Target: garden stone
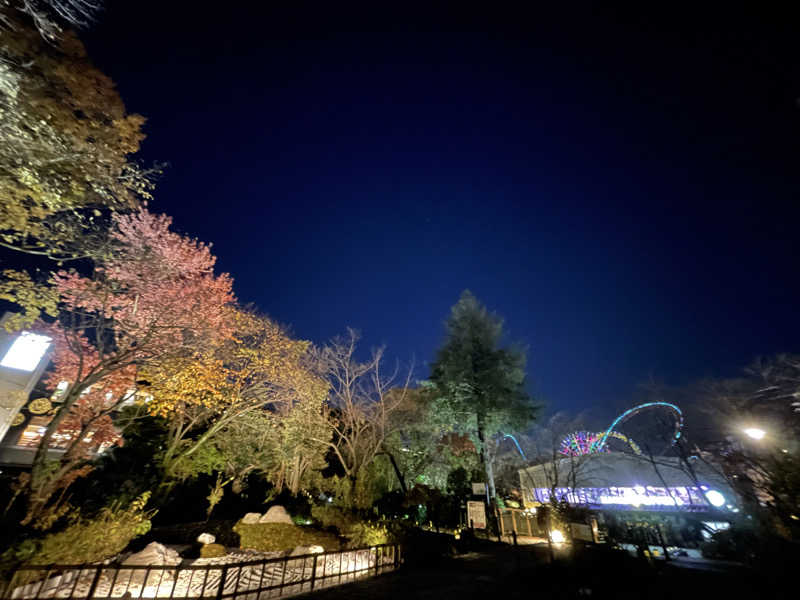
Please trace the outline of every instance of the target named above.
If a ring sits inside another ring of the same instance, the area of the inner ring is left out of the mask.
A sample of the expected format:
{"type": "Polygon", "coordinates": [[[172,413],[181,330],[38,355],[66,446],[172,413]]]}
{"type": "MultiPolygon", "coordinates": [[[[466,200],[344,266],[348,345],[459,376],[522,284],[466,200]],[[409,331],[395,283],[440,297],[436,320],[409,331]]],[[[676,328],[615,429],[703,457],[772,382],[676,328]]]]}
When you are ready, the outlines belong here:
{"type": "Polygon", "coordinates": [[[284,507],[280,505],[276,505],[271,507],[258,521],[260,523],[277,523],[294,524],[290,516],[284,507]]]}
{"type": "Polygon", "coordinates": [[[178,553],[174,550],[156,542],[150,542],[142,551],[133,554],[123,561],[122,565],[178,565],[182,560],[178,553]]]}
{"type": "Polygon", "coordinates": [[[213,544],[216,539],[214,535],[207,533],[201,533],[197,538],[197,542],[204,544],[213,544]]]}
{"type": "Polygon", "coordinates": [[[248,513],[240,520],[244,524],[251,524],[258,523],[261,517],[261,513],[248,513]]]}
{"type": "Polygon", "coordinates": [[[321,546],[317,545],[313,545],[309,546],[299,546],[294,548],[288,556],[298,556],[302,555],[323,553],[325,549],[321,546]]]}

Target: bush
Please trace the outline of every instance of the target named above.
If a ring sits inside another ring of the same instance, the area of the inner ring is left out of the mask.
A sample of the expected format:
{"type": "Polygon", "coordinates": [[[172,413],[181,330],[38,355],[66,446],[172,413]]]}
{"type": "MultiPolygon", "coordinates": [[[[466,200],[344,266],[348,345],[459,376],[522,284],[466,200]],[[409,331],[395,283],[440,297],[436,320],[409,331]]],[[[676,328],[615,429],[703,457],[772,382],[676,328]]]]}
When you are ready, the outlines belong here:
{"type": "Polygon", "coordinates": [[[386,526],[381,524],[365,522],[359,522],[346,532],[345,536],[348,540],[347,547],[358,548],[370,546],[374,546],[388,543],[390,539],[390,535],[386,526]]]}
{"type": "Polygon", "coordinates": [[[200,558],[215,558],[225,556],[227,553],[225,546],[215,543],[203,545],[200,550],[200,558]]]}
{"type": "Polygon", "coordinates": [[[97,516],[87,519],[78,516],[62,531],[48,535],[38,542],[36,549],[29,558],[23,559],[26,564],[36,565],[59,564],[80,564],[96,562],[119,554],[133,538],[147,533],[151,525],[150,519],[156,511],[143,511],[151,492],[146,492],[124,509],[117,503],[101,509],[97,516]]]}
{"type": "Polygon", "coordinates": [[[145,511],[144,508],[151,494],[147,491],[124,509],[116,502],[100,510],[94,518],[83,518],[77,513],[64,530],[51,534],[39,539],[28,539],[11,548],[1,556],[0,567],[10,570],[21,565],[47,565],[52,564],[71,565],[95,563],[114,556],[122,552],[133,538],[147,533],[151,525],[150,519],[156,511],[145,511]]]}
{"type": "Polygon", "coordinates": [[[391,537],[386,525],[362,520],[353,512],[335,506],[322,505],[312,507],[312,516],[325,528],[334,528],[340,536],[347,538],[347,546],[353,548],[371,546],[388,543],[391,537]]]}
{"type": "Polygon", "coordinates": [[[323,528],[334,528],[339,534],[343,535],[358,523],[358,520],[354,513],[339,507],[325,504],[326,505],[316,505],[312,507],[311,511],[313,518],[319,522],[323,528]]]}
{"type": "Polygon", "coordinates": [[[239,521],[232,530],[240,535],[240,547],[253,549],[261,551],[277,551],[290,550],[298,546],[304,546],[317,545],[321,546],[326,550],[333,550],[338,549],[340,545],[337,537],[329,533],[306,527],[300,527],[284,523],[260,523],[246,524],[239,521]]]}

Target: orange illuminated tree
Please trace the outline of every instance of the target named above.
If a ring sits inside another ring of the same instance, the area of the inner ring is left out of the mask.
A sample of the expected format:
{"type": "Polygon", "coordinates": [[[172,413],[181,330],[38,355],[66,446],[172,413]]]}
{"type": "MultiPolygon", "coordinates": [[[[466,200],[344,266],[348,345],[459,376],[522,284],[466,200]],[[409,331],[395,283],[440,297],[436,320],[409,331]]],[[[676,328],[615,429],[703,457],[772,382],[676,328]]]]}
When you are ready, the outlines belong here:
{"type": "Polygon", "coordinates": [[[163,453],[159,456],[166,490],[179,481],[201,473],[221,472],[225,476],[217,481],[233,482],[236,490],[240,489],[244,479],[250,472],[261,471],[280,489],[287,487],[296,494],[307,469],[320,466],[319,461],[324,454],[324,441],[303,445],[303,426],[326,441],[331,437],[324,418],[323,406],[327,389],[326,381],[317,375],[309,359],[310,343],[293,339],[278,325],[269,319],[240,309],[228,312],[234,334],[204,351],[160,363],[147,371],[149,401],[146,408],[152,415],[167,418],[169,435],[163,453]]]}

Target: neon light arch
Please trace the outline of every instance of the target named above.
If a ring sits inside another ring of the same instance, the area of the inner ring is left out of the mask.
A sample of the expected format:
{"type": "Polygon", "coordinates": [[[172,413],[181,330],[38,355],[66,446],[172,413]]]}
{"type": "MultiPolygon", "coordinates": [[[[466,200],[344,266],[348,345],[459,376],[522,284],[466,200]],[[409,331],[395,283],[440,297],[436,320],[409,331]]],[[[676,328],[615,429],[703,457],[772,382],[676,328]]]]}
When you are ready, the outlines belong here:
{"type": "Polygon", "coordinates": [[[601,451],[605,444],[604,439],[605,441],[607,435],[612,438],[617,439],[625,443],[630,447],[634,454],[641,455],[642,453],[641,449],[635,441],[618,431],[612,431],[611,433],[605,432],[597,434],[599,451],[601,451]]]}
{"type": "Polygon", "coordinates": [[[671,440],[671,444],[675,444],[680,437],[682,432],[683,422],[683,414],[679,407],[673,404],[665,402],[658,401],[654,402],[644,403],[627,410],[615,419],[603,435],[598,445],[598,451],[601,451],[610,437],[614,437],[612,434],[617,426],[643,410],[655,407],[664,407],[673,412],[676,417],[676,426],[671,440]]]}

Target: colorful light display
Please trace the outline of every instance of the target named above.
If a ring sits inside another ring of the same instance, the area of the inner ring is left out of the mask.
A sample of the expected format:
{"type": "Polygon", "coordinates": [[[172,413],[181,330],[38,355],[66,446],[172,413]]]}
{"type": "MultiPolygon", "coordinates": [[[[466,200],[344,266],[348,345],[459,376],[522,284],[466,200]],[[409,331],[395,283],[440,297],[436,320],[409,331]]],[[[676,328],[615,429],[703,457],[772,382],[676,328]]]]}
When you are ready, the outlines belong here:
{"type": "Polygon", "coordinates": [[[597,447],[599,443],[598,434],[585,431],[577,431],[570,434],[562,440],[560,447],[560,453],[569,456],[579,456],[598,452],[597,447]]]}
{"type": "Polygon", "coordinates": [[[638,444],[628,437],[615,429],[627,420],[645,410],[657,407],[667,408],[675,418],[675,427],[671,442],[675,443],[680,437],[683,425],[683,415],[679,408],[672,404],[664,402],[652,402],[638,405],[626,411],[615,419],[606,431],[597,433],[585,431],[578,431],[571,433],[562,440],[560,447],[560,453],[569,456],[578,456],[610,451],[607,445],[608,439],[617,439],[628,445],[634,454],[641,455],[641,450],[638,444]]]}
{"type": "MultiPolygon", "coordinates": [[[[562,440],[560,447],[560,453],[569,456],[578,456],[588,454],[604,452],[608,452],[609,448],[600,442],[605,439],[606,432],[596,432],[578,431],[570,434],[562,440]]],[[[618,431],[612,431],[610,437],[621,441],[628,445],[633,453],[638,455],[642,454],[640,447],[634,441],[618,431]]]]}
{"type": "Polygon", "coordinates": [[[533,493],[533,498],[528,499],[544,504],[549,503],[554,497],[558,502],[563,500],[574,505],[586,505],[598,507],[615,507],[635,509],[641,507],[686,509],[697,508],[722,507],[725,501],[724,496],[716,490],[709,490],[692,486],[659,487],[653,486],[611,486],[609,487],[577,487],[573,488],[561,487],[553,489],[549,488],[536,488],[526,490],[526,494],[533,493]]]}

